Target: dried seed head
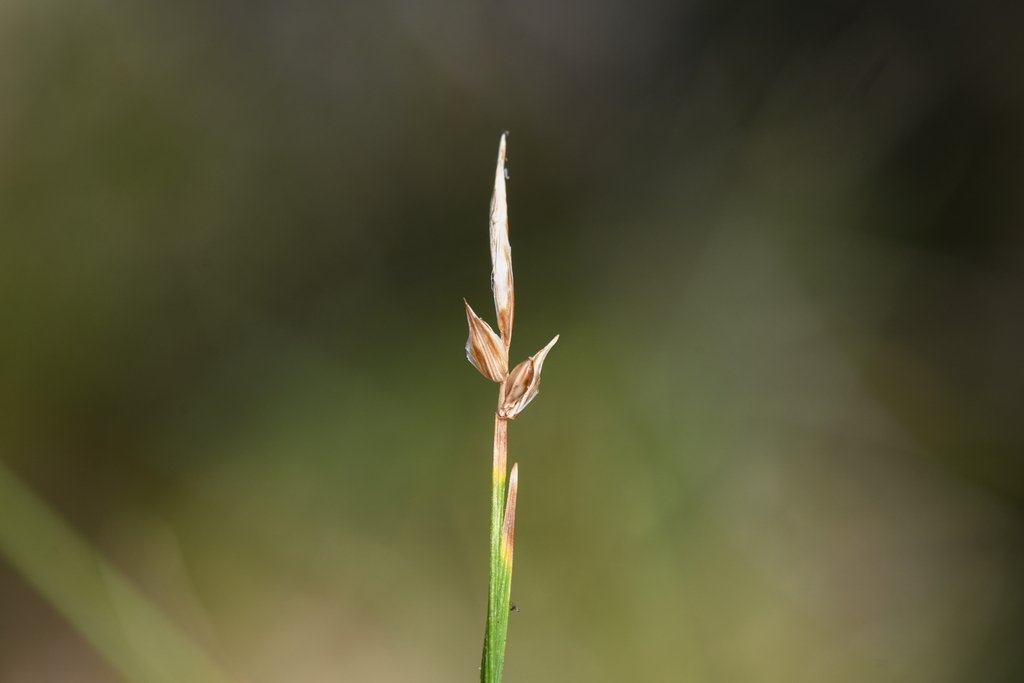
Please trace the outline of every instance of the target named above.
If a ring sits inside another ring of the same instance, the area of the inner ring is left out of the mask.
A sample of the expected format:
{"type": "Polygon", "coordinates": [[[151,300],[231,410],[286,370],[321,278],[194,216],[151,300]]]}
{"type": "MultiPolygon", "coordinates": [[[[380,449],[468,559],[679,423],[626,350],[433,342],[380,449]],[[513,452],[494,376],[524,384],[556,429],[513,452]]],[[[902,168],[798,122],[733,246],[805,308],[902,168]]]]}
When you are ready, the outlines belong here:
{"type": "Polygon", "coordinates": [[[499,330],[507,350],[511,341],[514,306],[514,293],[508,220],[506,189],[506,134],[501,135],[490,213],[490,244],[492,264],[492,285],[499,330]]]}
{"type": "Polygon", "coordinates": [[[469,330],[466,346],[466,355],[470,363],[487,378],[495,382],[502,382],[508,374],[508,362],[507,349],[498,336],[489,325],[474,312],[468,303],[464,299],[469,330]]]}
{"type": "Polygon", "coordinates": [[[508,375],[504,388],[504,400],[498,411],[499,416],[506,419],[515,419],[538,394],[542,368],[546,356],[558,340],[560,336],[556,335],[546,346],[534,355],[518,364],[508,375]]]}

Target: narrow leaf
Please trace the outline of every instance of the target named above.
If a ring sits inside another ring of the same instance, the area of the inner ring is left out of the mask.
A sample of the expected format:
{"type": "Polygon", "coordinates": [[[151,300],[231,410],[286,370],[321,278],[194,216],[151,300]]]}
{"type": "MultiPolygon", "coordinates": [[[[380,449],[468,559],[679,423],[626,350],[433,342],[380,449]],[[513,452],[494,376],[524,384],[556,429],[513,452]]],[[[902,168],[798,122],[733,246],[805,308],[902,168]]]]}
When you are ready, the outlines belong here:
{"type": "MultiPolygon", "coordinates": [[[[503,520],[501,539],[500,554],[503,566],[503,570],[509,574],[509,584],[512,567],[516,508],[518,481],[518,464],[514,462],[509,477],[507,497],[503,520]]],[[[501,606],[507,610],[508,605],[501,606]]]]}

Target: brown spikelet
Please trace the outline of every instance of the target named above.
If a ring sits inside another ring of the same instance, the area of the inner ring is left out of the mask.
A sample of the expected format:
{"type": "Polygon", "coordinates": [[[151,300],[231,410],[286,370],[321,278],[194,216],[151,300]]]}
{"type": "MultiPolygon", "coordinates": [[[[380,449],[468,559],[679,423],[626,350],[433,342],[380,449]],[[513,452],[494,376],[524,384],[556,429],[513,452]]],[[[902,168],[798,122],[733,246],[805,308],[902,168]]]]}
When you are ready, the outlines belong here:
{"type": "Polygon", "coordinates": [[[508,363],[507,349],[501,340],[489,325],[474,312],[468,303],[464,300],[469,331],[466,346],[466,355],[470,363],[487,378],[495,382],[501,382],[506,378],[508,363]]]}
{"type": "Polygon", "coordinates": [[[498,410],[498,415],[507,419],[515,419],[538,394],[543,364],[547,355],[560,338],[557,334],[548,344],[534,355],[521,362],[509,373],[504,386],[504,399],[498,410]]]}
{"type": "Polygon", "coordinates": [[[514,289],[509,230],[506,189],[506,134],[503,134],[500,140],[494,187],[490,211],[490,245],[492,265],[491,281],[499,330],[507,350],[511,341],[514,310],[514,289]]]}

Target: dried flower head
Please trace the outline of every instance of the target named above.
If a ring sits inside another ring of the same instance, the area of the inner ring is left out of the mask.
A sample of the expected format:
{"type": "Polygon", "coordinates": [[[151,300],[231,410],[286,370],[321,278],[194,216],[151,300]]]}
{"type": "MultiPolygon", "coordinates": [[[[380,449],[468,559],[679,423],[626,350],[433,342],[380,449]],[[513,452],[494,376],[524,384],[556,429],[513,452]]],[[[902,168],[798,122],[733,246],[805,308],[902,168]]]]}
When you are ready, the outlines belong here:
{"type": "Polygon", "coordinates": [[[515,419],[538,394],[544,360],[551,349],[560,338],[557,334],[548,344],[534,355],[521,362],[509,373],[504,386],[504,400],[498,411],[498,415],[506,419],[515,419]]]}
{"type": "Polygon", "coordinates": [[[502,382],[508,374],[508,363],[507,348],[490,326],[474,312],[468,303],[464,299],[469,330],[469,334],[466,345],[466,355],[471,364],[487,378],[495,382],[502,382]]]}
{"type": "Polygon", "coordinates": [[[499,146],[499,151],[495,175],[495,181],[490,210],[490,245],[492,265],[491,281],[499,329],[506,348],[510,346],[514,311],[514,291],[506,192],[506,150],[507,134],[502,134],[499,146]]]}
{"type": "Polygon", "coordinates": [[[467,358],[487,379],[503,383],[497,414],[499,418],[507,420],[515,419],[538,394],[542,367],[545,357],[557,341],[558,336],[536,354],[516,366],[510,374],[508,367],[508,357],[514,313],[514,291],[506,192],[506,158],[507,134],[501,134],[490,212],[490,245],[492,265],[491,281],[499,330],[499,335],[465,303],[469,332],[466,347],[467,358]]]}

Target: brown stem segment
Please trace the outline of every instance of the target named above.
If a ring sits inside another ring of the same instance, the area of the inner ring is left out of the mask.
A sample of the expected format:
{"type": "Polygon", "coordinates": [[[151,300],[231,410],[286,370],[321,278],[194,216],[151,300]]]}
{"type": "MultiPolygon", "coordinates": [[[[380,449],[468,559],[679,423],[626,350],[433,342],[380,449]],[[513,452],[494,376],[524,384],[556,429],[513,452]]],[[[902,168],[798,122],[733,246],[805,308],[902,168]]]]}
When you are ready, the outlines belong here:
{"type": "Polygon", "coordinates": [[[496,414],[495,417],[494,436],[492,482],[496,488],[500,487],[503,494],[507,469],[507,440],[508,420],[496,414]]]}

